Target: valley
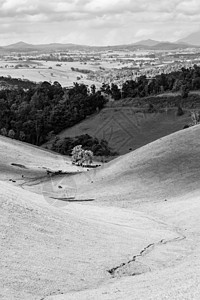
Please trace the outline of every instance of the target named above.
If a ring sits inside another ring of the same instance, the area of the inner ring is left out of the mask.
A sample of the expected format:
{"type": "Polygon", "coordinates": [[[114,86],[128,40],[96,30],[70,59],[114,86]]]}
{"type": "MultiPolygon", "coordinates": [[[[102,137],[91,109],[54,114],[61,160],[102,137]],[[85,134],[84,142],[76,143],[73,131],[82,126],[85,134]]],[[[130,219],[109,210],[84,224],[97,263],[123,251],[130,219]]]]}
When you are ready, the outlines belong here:
{"type": "Polygon", "coordinates": [[[2,263],[0,275],[1,279],[1,299],[8,299],[101,299],[160,299],[160,297],[182,299],[198,299],[198,291],[196,287],[199,282],[198,272],[199,234],[199,163],[199,125],[170,135],[120,157],[101,167],[87,172],[80,167],[72,166],[68,159],[33,146],[1,137],[0,143],[1,181],[0,187],[1,207],[1,243],[2,263]],[[59,190],[58,185],[69,191],[78,203],[58,200],[50,198],[59,190]],[[48,178],[46,169],[53,170],[59,169],[69,173],[61,176],[48,178]],[[35,181],[30,184],[30,177],[35,181]],[[41,177],[45,177],[45,181],[41,181],[41,177]],[[85,201],[93,198],[92,202],[85,201]],[[9,182],[10,178],[16,182],[9,182]]]}
{"type": "Polygon", "coordinates": [[[0,0],[0,300],[200,300],[200,82],[200,2],[196,0],[162,0],[158,1],[136,0],[86,0],[53,0],[49,1],[13,0],[0,0]]]}
{"type": "Polygon", "coordinates": [[[200,239],[199,234],[200,194],[199,183],[200,179],[199,138],[200,131],[199,66],[199,48],[176,43],[164,43],[148,40],[141,44],[106,47],[90,47],[70,44],[30,45],[22,42],[1,48],[0,73],[1,77],[0,122],[0,247],[1,251],[0,272],[0,299],[5,300],[121,300],[200,299],[199,287],[200,283],[199,262],[200,239]],[[94,163],[87,165],[72,162],[71,149],[80,144],[80,140],[85,151],[94,151],[94,163]]]}

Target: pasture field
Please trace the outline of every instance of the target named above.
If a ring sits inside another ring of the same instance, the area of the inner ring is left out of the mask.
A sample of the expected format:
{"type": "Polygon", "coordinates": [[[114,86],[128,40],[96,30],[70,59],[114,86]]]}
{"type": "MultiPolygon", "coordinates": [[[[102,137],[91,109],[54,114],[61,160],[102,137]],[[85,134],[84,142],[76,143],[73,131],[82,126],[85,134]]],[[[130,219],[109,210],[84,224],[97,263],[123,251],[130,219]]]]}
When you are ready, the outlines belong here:
{"type": "Polygon", "coordinates": [[[27,62],[17,61],[0,61],[0,76],[10,76],[14,78],[27,79],[31,81],[38,82],[47,81],[52,83],[57,80],[62,86],[72,86],[74,82],[84,83],[89,86],[93,84],[100,86],[101,84],[86,79],[86,75],[81,73],[72,71],[71,68],[72,67],[84,69],[89,69],[91,70],[96,68],[92,65],[86,65],[86,66],[76,62],[70,63],[66,62],[62,63],[61,62],[31,61],[27,62]],[[24,65],[23,67],[15,68],[18,64],[24,65]],[[77,77],[82,77],[80,80],[77,80],[77,77]]]}
{"type": "Polygon", "coordinates": [[[99,88],[102,84],[96,81],[87,80],[87,75],[80,72],[72,71],[72,67],[81,69],[85,69],[93,71],[97,71],[101,67],[107,69],[120,68],[126,65],[131,65],[129,64],[123,64],[115,62],[104,61],[96,63],[94,62],[89,62],[85,64],[81,62],[71,62],[49,61],[37,61],[33,60],[25,61],[6,61],[0,60],[0,76],[10,76],[14,78],[27,79],[36,82],[47,81],[52,83],[57,80],[62,86],[72,86],[74,82],[84,83],[89,86],[95,84],[99,88]],[[17,68],[17,66],[21,65],[23,66],[17,68]],[[77,79],[78,76],[81,79],[77,79]]]}

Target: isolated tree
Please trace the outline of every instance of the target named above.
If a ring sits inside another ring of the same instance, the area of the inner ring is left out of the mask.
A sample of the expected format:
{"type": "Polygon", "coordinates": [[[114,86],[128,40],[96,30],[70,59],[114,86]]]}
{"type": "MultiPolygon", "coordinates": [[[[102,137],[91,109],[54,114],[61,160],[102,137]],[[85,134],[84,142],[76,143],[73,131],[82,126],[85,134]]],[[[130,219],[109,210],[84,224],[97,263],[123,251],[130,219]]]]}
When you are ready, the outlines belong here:
{"type": "Polygon", "coordinates": [[[83,161],[84,154],[84,150],[82,149],[82,145],[79,145],[75,146],[72,150],[72,163],[76,163],[75,164],[77,163],[78,165],[82,165],[83,161]]]}
{"type": "Polygon", "coordinates": [[[11,129],[10,131],[9,129],[8,136],[8,137],[14,139],[15,135],[15,133],[13,129],[11,129]]]}
{"type": "Polygon", "coordinates": [[[2,127],[0,131],[1,135],[6,136],[7,136],[7,131],[5,127],[3,129],[2,127]]]}
{"type": "Polygon", "coordinates": [[[85,162],[88,166],[89,165],[92,163],[93,159],[93,152],[89,150],[84,150],[82,147],[82,145],[76,145],[72,150],[72,163],[77,164],[82,166],[85,162]]]}
{"type": "Polygon", "coordinates": [[[22,131],[20,131],[19,135],[19,139],[20,141],[24,141],[26,137],[25,133],[22,131]]]}

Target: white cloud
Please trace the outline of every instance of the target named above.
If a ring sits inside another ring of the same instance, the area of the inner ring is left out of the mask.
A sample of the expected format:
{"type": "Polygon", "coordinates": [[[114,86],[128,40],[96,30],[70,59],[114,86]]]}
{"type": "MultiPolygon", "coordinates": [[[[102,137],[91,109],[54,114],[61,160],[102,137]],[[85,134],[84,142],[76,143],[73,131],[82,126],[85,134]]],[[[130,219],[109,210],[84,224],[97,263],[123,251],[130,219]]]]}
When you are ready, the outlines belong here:
{"type": "Polygon", "coordinates": [[[182,37],[200,28],[200,0],[93,0],[50,0],[46,1],[42,0],[0,0],[0,33],[1,43],[4,44],[24,39],[28,42],[37,43],[42,41],[47,42],[54,42],[58,41],[78,43],[99,44],[109,44],[130,43],[142,38],[152,38],[166,40],[174,40],[182,37]],[[7,29],[7,36],[3,33],[7,29]]]}

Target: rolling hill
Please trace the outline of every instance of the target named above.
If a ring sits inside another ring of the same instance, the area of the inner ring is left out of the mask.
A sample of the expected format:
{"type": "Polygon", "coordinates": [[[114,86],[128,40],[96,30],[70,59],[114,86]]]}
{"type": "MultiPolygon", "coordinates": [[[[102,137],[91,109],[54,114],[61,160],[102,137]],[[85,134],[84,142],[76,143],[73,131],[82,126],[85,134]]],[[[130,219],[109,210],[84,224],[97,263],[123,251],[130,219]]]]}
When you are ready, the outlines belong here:
{"type": "Polygon", "coordinates": [[[16,44],[12,44],[2,47],[2,48],[6,50],[17,50],[15,51],[24,50],[29,50],[33,51],[36,47],[34,45],[30,44],[20,41],[21,42],[14,43],[16,44]]]}
{"type": "MultiPolygon", "coordinates": [[[[97,288],[79,292],[72,292],[65,295],[52,296],[45,298],[58,300],[93,299],[113,300],[120,299],[199,299],[200,294],[197,287],[200,281],[199,262],[199,256],[200,242],[198,233],[200,228],[199,215],[200,211],[199,168],[199,148],[200,144],[198,138],[200,131],[200,125],[181,132],[176,133],[154,142],[131,153],[114,160],[94,174],[90,174],[83,184],[85,188],[79,187],[80,195],[96,197],[97,201],[96,205],[121,206],[123,211],[132,207],[133,211],[148,213],[149,218],[162,226],[166,226],[174,230],[176,237],[169,239],[163,239],[157,243],[152,243],[145,248],[136,256],[129,260],[120,262],[110,270],[113,280],[97,288]]],[[[77,182],[83,182],[82,175],[78,175],[77,182]]],[[[147,234],[152,234],[153,229],[149,228],[147,234]]],[[[81,212],[87,214],[86,209],[82,208],[81,212]]],[[[130,219],[125,224],[129,226],[130,219]]]]}
{"type": "Polygon", "coordinates": [[[199,253],[200,247],[199,231],[200,197],[199,180],[200,158],[199,146],[200,125],[176,132],[120,157],[101,167],[88,172],[70,164],[68,159],[50,152],[0,136],[0,221],[1,233],[0,237],[1,249],[0,290],[1,299],[87,300],[92,299],[106,300],[167,299],[199,299],[200,267],[199,253]],[[55,171],[51,176],[47,175],[47,170],[55,171]],[[54,174],[61,169],[65,174],[54,174]]]}
{"type": "Polygon", "coordinates": [[[160,50],[168,50],[185,49],[189,47],[198,47],[198,45],[194,46],[191,45],[182,41],[174,43],[154,41],[154,40],[149,39],[147,40],[143,40],[136,43],[127,44],[123,45],[99,46],[95,46],[81,45],[69,43],[64,44],[60,43],[38,44],[29,44],[22,41],[12,44],[0,47],[1,52],[21,52],[44,51],[46,52],[53,51],[78,50],[82,51],[89,50],[99,51],[114,50],[127,50],[134,51],[137,49],[160,50]]]}
{"type": "Polygon", "coordinates": [[[81,190],[91,198],[100,199],[107,204],[109,200],[117,206],[131,206],[145,201],[150,202],[154,200],[161,201],[182,195],[198,189],[199,179],[199,170],[200,166],[198,162],[198,157],[199,141],[195,139],[200,130],[199,126],[194,128],[182,130],[157,140],[125,155],[123,155],[104,165],[97,171],[91,171],[87,177],[85,174],[76,175],[84,178],[76,181],[78,186],[79,182],[84,182],[83,187],[81,184],[78,190],[81,198],[81,190]],[[123,201],[126,199],[126,205],[123,201]]]}
{"type": "Polygon", "coordinates": [[[160,43],[160,42],[155,40],[149,39],[145,40],[142,40],[135,43],[133,44],[136,45],[141,45],[149,47],[154,46],[160,43]]]}
{"type": "MultiPolygon", "coordinates": [[[[187,124],[190,122],[190,113],[186,112],[183,116],[179,117],[176,116],[177,109],[170,109],[161,113],[160,112],[152,113],[143,113],[142,109],[139,113],[133,106],[127,107],[111,107],[105,108],[98,114],[96,114],[88,118],[76,125],[61,132],[58,136],[62,138],[67,137],[73,137],[84,134],[88,134],[99,139],[105,138],[112,149],[120,154],[124,154],[143,146],[157,139],[182,129],[187,124]]],[[[51,147],[52,141],[51,141],[43,146],[51,147]]]]}
{"type": "Polygon", "coordinates": [[[74,50],[79,49],[81,50],[85,49],[90,48],[89,46],[79,45],[74,44],[70,43],[64,44],[59,43],[41,44],[29,44],[22,41],[16,43],[1,47],[0,49],[3,51],[8,51],[15,52],[19,51],[23,52],[42,51],[50,51],[63,50],[72,49],[74,50]]]}
{"type": "Polygon", "coordinates": [[[180,43],[172,43],[166,42],[163,42],[159,43],[151,47],[152,49],[157,50],[172,50],[181,49],[185,49],[193,47],[197,47],[198,46],[193,46],[188,44],[180,43]]]}
{"type": "Polygon", "coordinates": [[[61,186],[76,192],[76,185],[72,175],[81,170],[62,157],[29,145],[1,137],[0,142],[0,208],[1,248],[0,291],[1,299],[40,299],[54,294],[65,293],[72,290],[79,290],[96,286],[100,283],[109,280],[110,276],[107,270],[120,261],[130,256],[133,251],[137,252],[145,246],[146,242],[157,241],[163,236],[168,237],[174,237],[174,232],[166,229],[155,229],[146,240],[146,229],[154,225],[154,221],[149,221],[146,215],[122,210],[113,207],[104,209],[88,205],[86,211],[82,205],[74,205],[67,202],[50,198],[53,195],[62,196],[61,186]],[[51,177],[47,176],[47,169],[52,171],[59,170],[67,172],[63,178],[59,176],[51,177]],[[136,233],[132,233],[141,221],[144,227],[136,233]],[[129,223],[132,229],[126,226],[127,219],[131,219],[129,223]],[[33,193],[28,190],[32,186],[33,193]]]}

